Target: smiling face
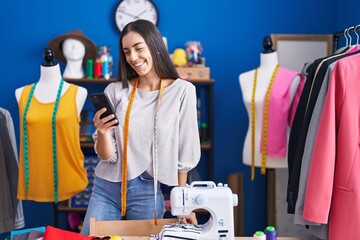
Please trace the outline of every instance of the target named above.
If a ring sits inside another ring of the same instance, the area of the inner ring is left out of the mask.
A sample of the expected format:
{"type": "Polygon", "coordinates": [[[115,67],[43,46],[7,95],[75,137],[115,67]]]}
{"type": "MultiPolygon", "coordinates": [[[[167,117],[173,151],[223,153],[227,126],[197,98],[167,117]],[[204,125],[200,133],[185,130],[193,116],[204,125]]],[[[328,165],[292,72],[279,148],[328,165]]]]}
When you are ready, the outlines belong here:
{"type": "Polygon", "coordinates": [[[122,40],[123,51],[126,58],[127,63],[134,69],[139,76],[144,76],[156,73],[153,66],[153,60],[149,49],[147,45],[141,35],[135,32],[131,31],[125,35],[122,40]]]}

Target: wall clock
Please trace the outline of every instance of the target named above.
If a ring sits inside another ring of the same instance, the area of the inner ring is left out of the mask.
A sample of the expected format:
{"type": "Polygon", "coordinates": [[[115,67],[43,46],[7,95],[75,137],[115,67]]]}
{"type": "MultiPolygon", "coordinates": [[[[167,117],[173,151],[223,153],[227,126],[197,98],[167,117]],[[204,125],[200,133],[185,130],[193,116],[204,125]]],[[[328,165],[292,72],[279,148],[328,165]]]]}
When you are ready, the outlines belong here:
{"type": "Polygon", "coordinates": [[[148,20],[157,25],[159,18],[158,10],[155,4],[150,0],[121,0],[116,9],[115,15],[115,19],[116,25],[120,31],[130,22],[134,21],[138,19],[143,19],[148,20]]]}

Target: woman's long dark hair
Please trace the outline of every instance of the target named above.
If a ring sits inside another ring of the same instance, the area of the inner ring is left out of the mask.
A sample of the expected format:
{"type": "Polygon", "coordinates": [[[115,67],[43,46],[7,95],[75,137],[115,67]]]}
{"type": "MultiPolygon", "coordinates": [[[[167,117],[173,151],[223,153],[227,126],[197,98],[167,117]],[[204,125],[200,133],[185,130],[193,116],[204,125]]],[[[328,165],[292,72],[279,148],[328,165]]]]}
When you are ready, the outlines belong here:
{"type": "Polygon", "coordinates": [[[135,32],[139,34],[144,40],[149,49],[153,60],[153,64],[156,74],[162,79],[176,79],[180,77],[176,69],[171,60],[168,52],[165,46],[165,44],[160,33],[154,24],[149,21],[140,19],[133,22],[128,23],[123,29],[120,37],[119,46],[119,54],[118,77],[118,81],[121,81],[124,88],[128,88],[128,81],[139,76],[134,69],[126,62],[126,58],[124,53],[122,44],[122,40],[125,35],[130,32],[135,32]]]}

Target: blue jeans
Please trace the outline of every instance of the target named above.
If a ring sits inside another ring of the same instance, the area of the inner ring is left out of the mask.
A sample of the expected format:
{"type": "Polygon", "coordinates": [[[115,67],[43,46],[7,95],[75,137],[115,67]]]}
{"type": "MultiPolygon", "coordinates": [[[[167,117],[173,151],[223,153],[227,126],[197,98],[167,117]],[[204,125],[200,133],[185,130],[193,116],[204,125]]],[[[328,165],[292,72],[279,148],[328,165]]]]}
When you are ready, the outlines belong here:
{"type": "MultiPolygon", "coordinates": [[[[95,176],[93,189],[85,217],[82,229],[81,234],[85,235],[89,235],[89,220],[92,215],[97,220],[119,220],[124,218],[121,215],[121,182],[111,182],[95,176]]],[[[154,187],[153,178],[147,173],[145,172],[136,178],[128,181],[127,186],[127,209],[125,218],[129,220],[148,219],[152,219],[154,216],[155,203],[154,202],[154,187]]],[[[159,182],[158,188],[156,212],[158,218],[163,218],[165,211],[165,206],[164,199],[159,182]]]]}

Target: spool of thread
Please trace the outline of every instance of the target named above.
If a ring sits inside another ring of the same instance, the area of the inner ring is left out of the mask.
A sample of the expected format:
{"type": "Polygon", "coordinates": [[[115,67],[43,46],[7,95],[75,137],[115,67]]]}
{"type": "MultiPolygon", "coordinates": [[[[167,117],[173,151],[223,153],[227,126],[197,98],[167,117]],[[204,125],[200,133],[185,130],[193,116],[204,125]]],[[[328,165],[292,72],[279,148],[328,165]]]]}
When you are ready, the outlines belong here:
{"type": "Polygon", "coordinates": [[[262,231],[256,231],[253,236],[254,240],[266,240],[266,236],[264,232],[262,231]]]}
{"type": "Polygon", "coordinates": [[[100,61],[96,61],[95,63],[94,70],[94,77],[96,78],[100,78],[101,76],[101,63],[100,61]]]}
{"type": "Polygon", "coordinates": [[[277,238],[277,234],[275,228],[276,227],[271,226],[267,226],[264,231],[264,232],[266,236],[266,240],[276,240],[277,238]]]}
{"type": "Polygon", "coordinates": [[[200,137],[201,143],[207,143],[208,139],[207,138],[207,124],[206,122],[202,122],[201,124],[200,137]]]}
{"type": "Polygon", "coordinates": [[[103,76],[105,79],[109,79],[110,78],[109,63],[108,61],[104,61],[102,64],[102,72],[103,76]]]}
{"type": "Polygon", "coordinates": [[[94,75],[92,74],[94,73],[93,68],[93,61],[94,60],[91,59],[87,60],[86,65],[86,78],[91,79],[93,79],[94,75]]]}

